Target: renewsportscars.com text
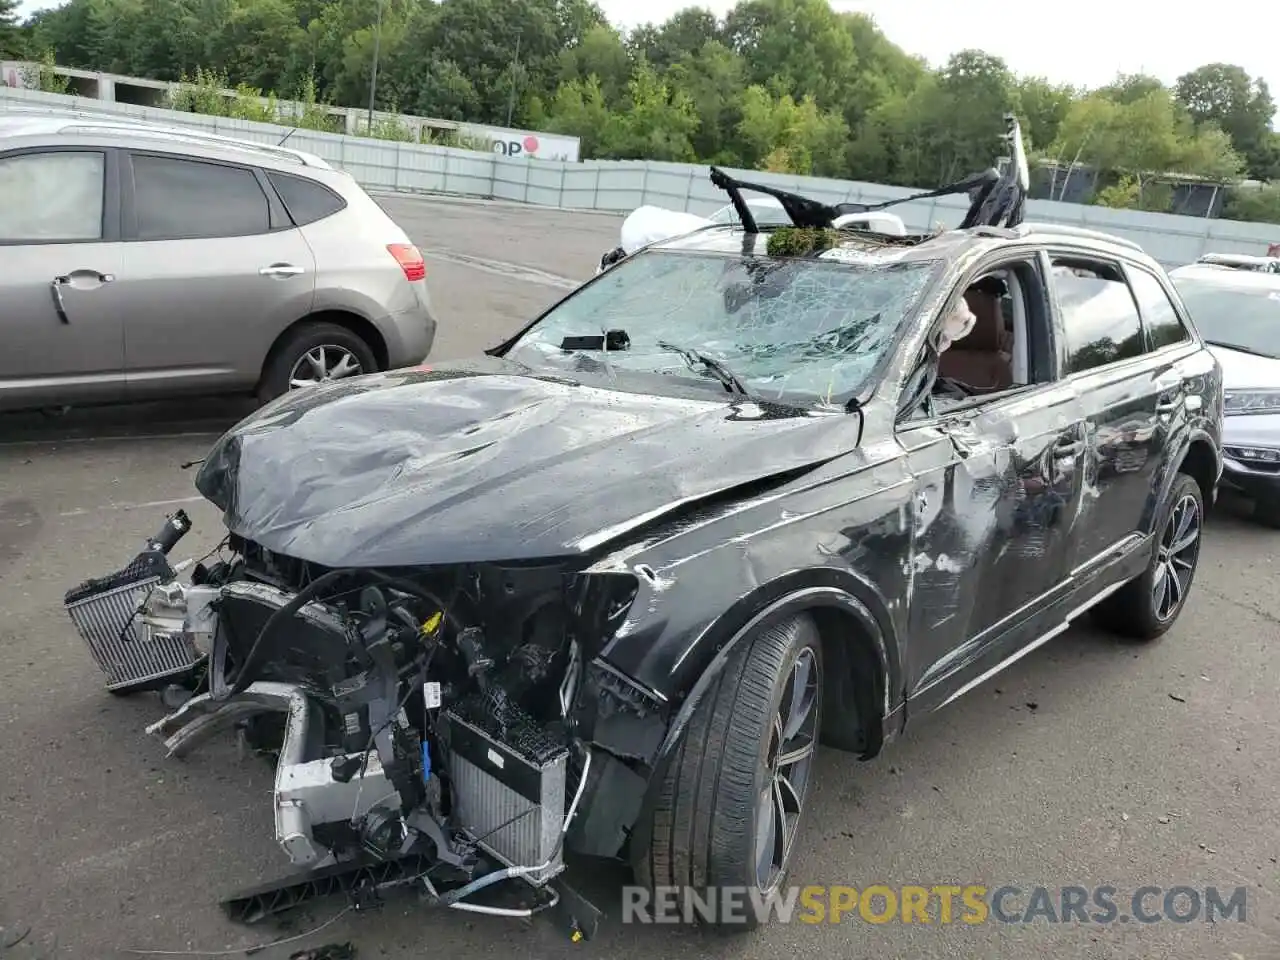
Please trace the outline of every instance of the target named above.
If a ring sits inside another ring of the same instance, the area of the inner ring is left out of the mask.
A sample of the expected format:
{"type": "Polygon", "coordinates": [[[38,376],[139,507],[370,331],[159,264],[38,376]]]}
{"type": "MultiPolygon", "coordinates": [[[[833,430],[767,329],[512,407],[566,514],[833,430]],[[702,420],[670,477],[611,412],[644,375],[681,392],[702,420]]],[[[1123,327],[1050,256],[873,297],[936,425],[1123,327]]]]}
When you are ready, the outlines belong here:
{"type": "Polygon", "coordinates": [[[934,885],[809,886],[784,888],[763,899],[757,890],[729,887],[701,889],[668,887],[653,890],[630,886],[623,888],[622,921],[626,923],[695,923],[702,920],[729,923],[749,921],[818,924],[850,922],[924,924],[1069,924],[1245,922],[1247,914],[1247,887],[1144,886],[1127,893],[1113,886],[1002,886],[940,884],[934,885]]]}

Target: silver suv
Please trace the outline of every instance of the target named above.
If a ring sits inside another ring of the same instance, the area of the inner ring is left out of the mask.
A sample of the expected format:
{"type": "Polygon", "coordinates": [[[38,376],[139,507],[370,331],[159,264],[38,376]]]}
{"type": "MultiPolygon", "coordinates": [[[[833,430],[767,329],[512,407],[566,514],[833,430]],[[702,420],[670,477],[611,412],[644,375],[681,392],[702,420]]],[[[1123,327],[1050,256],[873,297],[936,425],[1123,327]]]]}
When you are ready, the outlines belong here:
{"type": "Polygon", "coordinates": [[[152,399],[182,394],[256,393],[263,400],[321,380],[413,365],[427,357],[435,337],[422,256],[406,235],[348,175],[305,152],[118,118],[43,113],[0,116],[0,410],[152,399]]]}

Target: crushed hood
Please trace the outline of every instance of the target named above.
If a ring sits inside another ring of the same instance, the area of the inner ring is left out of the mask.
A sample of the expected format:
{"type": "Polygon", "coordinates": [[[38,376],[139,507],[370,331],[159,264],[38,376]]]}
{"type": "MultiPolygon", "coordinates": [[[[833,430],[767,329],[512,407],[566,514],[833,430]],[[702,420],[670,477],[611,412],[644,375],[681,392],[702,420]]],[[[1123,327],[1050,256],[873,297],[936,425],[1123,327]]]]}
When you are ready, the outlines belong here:
{"type": "Polygon", "coordinates": [[[574,556],[590,551],[687,504],[784,472],[819,464],[856,446],[860,415],[821,414],[726,399],[687,399],[634,394],[530,375],[524,368],[496,358],[483,358],[445,370],[400,371],[323,385],[286,395],[241,422],[216,442],[195,480],[199,491],[221,509],[229,530],[278,553],[329,566],[397,566],[574,556]]]}

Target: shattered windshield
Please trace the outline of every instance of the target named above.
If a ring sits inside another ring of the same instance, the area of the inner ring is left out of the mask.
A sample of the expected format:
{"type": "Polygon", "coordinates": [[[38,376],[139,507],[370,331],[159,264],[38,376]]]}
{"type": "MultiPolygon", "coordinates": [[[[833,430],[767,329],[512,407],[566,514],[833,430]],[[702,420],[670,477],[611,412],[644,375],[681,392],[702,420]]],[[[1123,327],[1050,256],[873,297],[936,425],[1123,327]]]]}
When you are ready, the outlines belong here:
{"type": "Polygon", "coordinates": [[[795,403],[826,402],[859,389],[940,266],[938,261],[882,262],[868,257],[861,261],[810,258],[796,259],[649,250],[627,259],[552,310],[515,343],[506,356],[536,368],[565,373],[597,372],[669,374],[706,382],[708,389],[725,390],[725,369],[755,398],[795,403]],[[723,369],[719,372],[696,360],[699,354],[723,369]]]}

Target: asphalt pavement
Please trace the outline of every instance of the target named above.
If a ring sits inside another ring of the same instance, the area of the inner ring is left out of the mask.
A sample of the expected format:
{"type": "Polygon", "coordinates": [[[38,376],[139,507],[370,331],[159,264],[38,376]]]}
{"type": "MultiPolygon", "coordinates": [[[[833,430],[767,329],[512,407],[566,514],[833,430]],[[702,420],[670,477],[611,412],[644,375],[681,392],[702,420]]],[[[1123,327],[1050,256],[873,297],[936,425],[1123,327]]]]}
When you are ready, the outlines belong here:
{"type": "MultiPolygon", "coordinates": [[[[1230,501],[1209,525],[1194,594],[1175,628],[1159,643],[1135,650],[1087,629],[1073,629],[933,718],[922,721],[873,763],[826,751],[792,876],[795,884],[1018,886],[1008,910],[1024,910],[1032,888],[1113,885],[1123,914],[1130,894],[1142,887],[1247,890],[1245,921],[983,924],[870,923],[854,914],[839,924],[782,924],[728,937],[677,927],[618,923],[620,871],[575,863],[572,873],[611,915],[595,941],[572,945],[550,926],[431,910],[396,900],[376,914],[344,913],[316,935],[254,954],[270,960],[329,942],[352,941],[363,958],[528,956],[778,958],[1133,958],[1274,960],[1280,952],[1280,534],[1256,526],[1230,501]]],[[[234,955],[280,936],[302,934],[340,913],[342,903],[317,903],[288,928],[234,926],[217,909],[220,894],[284,874],[288,864],[273,844],[269,765],[223,741],[179,763],[142,729],[165,712],[157,697],[112,698],[60,606],[61,595],[74,582],[117,568],[176,506],[185,507],[197,524],[181,551],[195,555],[218,540],[219,516],[195,495],[185,461],[196,459],[247,407],[211,401],[72,413],[62,418],[0,417],[0,927],[0,958],[97,960],[153,955],[234,955]]],[[[423,249],[441,328],[435,359],[447,360],[497,343],[593,272],[598,255],[617,241],[617,217],[396,197],[382,201],[423,249]]]]}

